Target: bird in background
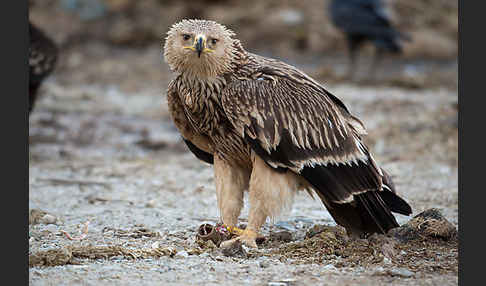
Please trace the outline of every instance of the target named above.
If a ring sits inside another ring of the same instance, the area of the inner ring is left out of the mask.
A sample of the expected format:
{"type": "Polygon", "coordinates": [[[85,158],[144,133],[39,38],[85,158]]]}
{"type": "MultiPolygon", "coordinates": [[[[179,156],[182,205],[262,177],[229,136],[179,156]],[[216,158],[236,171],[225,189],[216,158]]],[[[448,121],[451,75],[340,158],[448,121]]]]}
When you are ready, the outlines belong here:
{"type": "Polygon", "coordinates": [[[29,116],[34,106],[38,93],[38,89],[43,81],[53,70],[57,61],[58,51],[56,44],[37,27],[29,21],[29,36],[30,40],[29,51],[29,107],[28,105],[29,116]]]}
{"type": "Polygon", "coordinates": [[[408,215],[412,212],[411,207],[397,194],[390,176],[380,167],[363,141],[367,132],[362,122],[349,111],[342,101],[327,90],[319,83],[295,67],[278,60],[257,55],[245,50],[233,31],[218,23],[207,20],[183,20],[170,27],[164,46],[164,58],[176,77],[168,84],[167,99],[170,115],[188,147],[198,158],[214,166],[217,203],[223,224],[238,237],[223,243],[223,248],[239,241],[250,247],[257,247],[256,242],[261,228],[267,218],[275,218],[291,207],[295,193],[300,190],[317,195],[337,223],[345,228],[351,237],[360,237],[375,233],[382,233],[399,226],[392,212],[408,215]],[[250,206],[247,227],[243,230],[236,227],[243,204],[244,191],[249,193],[250,206]]]}
{"type": "Polygon", "coordinates": [[[364,43],[371,42],[375,47],[375,54],[370,69],[369,73],[372,78],[375,75],[377,66],[386,52],[394,54],[401,54],[403,49],[402,44],[403,40],[408,41],[412,40],[409,36],[396,30],[391,24],[390,18],[387,14],[383,4],[380,0],[332,0],[329,6],[329,11],[333,24],[346,35],[349,57],[348,74],[349,78],[353,78],[356,70],[356,61],[357,53],[364,43]]]}

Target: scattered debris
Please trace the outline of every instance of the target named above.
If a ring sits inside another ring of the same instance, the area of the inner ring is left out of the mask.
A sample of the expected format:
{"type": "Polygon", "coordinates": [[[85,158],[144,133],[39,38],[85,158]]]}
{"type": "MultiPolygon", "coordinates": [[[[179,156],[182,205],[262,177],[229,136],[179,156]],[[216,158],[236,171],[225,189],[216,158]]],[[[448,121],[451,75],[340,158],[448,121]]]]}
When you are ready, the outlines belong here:
{"type": "Polygon", "coordinates": [[[218,247],[220,246],[221,242],[231,239],[233,235],[224,227],[221,225],[216,225],[216,227],[213,226],[209,224],[202,224],[199,228],[196,237],[197,240],[207,241],[211,241],[218,247]]]}
{"type": "Polygon", "coordinates": [[[244,258],[248,258],[248,254],[241,242],[242,241],[236,240],[235,242],[226,247],[221,248],[223,255],[230,257],[237,257],[244,258]]]}
{"type": "Polygon", "coordinates": [[[326,232],[334,233],[334,237],[337,234],[339,236],[343,239],[347,239],[347,235],[345,233],[345,229],[340,226],[334,226],[336,227],[324,225],[315,225],[307,231],[305,237],[306,239],[310,239],[316,235],[326,232]]]}
{"type": "Polygon", "coordinates": [[[114,237],[125,238],[133,238],[154,237],[159,237],[161,236],[160,232],[150,230],[150,229],[143,227],[139,227],[129,230],[117,229],[109,227],[105,227],[102,231],[103,235],[109,232],[112,232],[114,237]]]}
{"type": "Polygon", "coordinates": [[[384,256],[384,257],[390,259],[388,260],[393,260],[395,259],[397,255],[397,250],[394,248],[397,246],[398,242],[394,239],[385,235],[381,234],[372,234],[368,239],[369,243],[375,248],[379,250],[384,256]]]}
{"type": "Polygon", "coordinates": [[[189,255],[190,254],[186,251],[179,251],[181,252],[177,252],[174,256],[174,258],[187,258],[189,255]]]}
{"type": "Polygon", "coordinates": [[[365,239],[352,239],[347,236],[345,230],[339,226],[315,225],[307,231],[304,240],[282,244],[271,250],[269,254],[263,254],[268,256],[278,255],[280,261],[293,264],[303,264],[314,263],[328,265],[332,265],[337,268],[346,267],[365,267],[373,265],[382,265],[394,270],[383,275],[406,277],[412,277],[414,272],[458,272],[458,249],[457,231],[451,223],[444,219],[437,209],[430,209],[416,216],[403,226],[390,231],[387,235],[379,234],[374,234],[365,239]],[[400,268],[390,268],[390,266],[397,266],[400,268]]]}
{"type": "Polygon", "coordinates": [[[37,209],[31,209],[29,213],[29,224],[35,225],[36,224],[55,224],[59,220],[55,216],[44,211],[37,209]]]}
{"type": "Polygon", "coordinates": [[[433,238],[439,238],[447,241],[457,237],[457,228],[444,217],[439,209],[433,208],[425,211],[417,215],[407,223],[397,228],[390,230],[388,234],[394,237],[402,242],[406,242],[414,240],[433,238]]]}
{"type": "Polygon", "coordinates": [[[82,231],[82,234],[78,237],[73,237],[66,232],[67,231],[61,230],[61,232],[70,240],[82,240],[86,238],[88,233],[88,229],[90,221],[88,220],[84,225],[84,227],[82,231]]]}
{"type": "Polygon", "coordinates": [[[40,266],[53,266],[69,264],[73,257],[72,252],[70,249],[63,247],[62,248],[46,250],[47,251],[40,251],[34,254],[29,255],[29,267],[40,266]]]}
{"type": "Polygon", "coordinates": [[[268,241],[281,242],[287,243],[292,241],[293,239],[292,233],[289,231],[281,231],[277,232],[271,232],[268,238],[268,241]]]}
{"type": "Polygon", "coordinates": [[[111,200],[109,199],[100,197],[93,195],[89,195],[85,197],[89,204],[94,204],[98,202],[105,203],[111,200]]]}
{"type": "Polygon", "coordinates": [[[88,245],[86,246],[70,246],[47,250],[43,250],[29,255],[29,267],[44,266],[53,266],[71,264],[80,264],[79,259],[107,259],[116,256],[121,256],[127,259],[138,259],[155,258],[165,256],[173,257],[178,252],[172,248],[150,248],[132,249],[121,246],[98,246],[88,245]]]}

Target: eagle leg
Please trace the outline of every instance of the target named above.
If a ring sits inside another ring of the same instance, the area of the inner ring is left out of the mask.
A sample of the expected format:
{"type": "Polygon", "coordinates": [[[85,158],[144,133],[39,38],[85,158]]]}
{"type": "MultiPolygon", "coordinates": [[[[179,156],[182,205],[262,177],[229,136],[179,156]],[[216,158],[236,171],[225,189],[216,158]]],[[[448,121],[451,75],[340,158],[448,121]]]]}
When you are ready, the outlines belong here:
{"type": "Polygon", "coordinates": [[[223,224],[223,227],[230,233],[235,235],[239,235],[238,236],[243,234],[244,229],[241,229],[237,227],[233,226],[228,226],[223,224]]]}
{"type": "Polygon", "coordinates": [[[243,205],[243,199],[244,191],[248,188],[249,176],[249,172],[242,167],[230,164],[215,154],[214,159],[214,168],[216,191],[221,220],[228,230],[232,229],[236,229],[236,225],[243,205]]]}
{"type": "Polygon", "coordinates": [[[226,242],[221,246],[225,247],[230,245],[237,241],[239,241],[249,247],[257,248],[256,240],[262,236],[258,233],[268,217],[272,218],[276,217],[286,210],[290,210],[294,195],[299,187],[299,180],[292,172],[280,172],[271,167],[263,160],[259,156],[252,152],[252,171],[249,183],[249,200],[250,206],[247,226],[240,236],[226,242]]]}
{"type": "Polygon", "coordinates": [[[251,204],[252,198],[251,189],[250,192],[250,207],[248,223],[247,227],[243,230],[235,227],[226,227],[232,233],[238,235],[238,236],[230,240],[221,243],[222,248],[230,247],[237,241],[239,241],[245,245],[252,248],[257,248],[256,239],[262,236],[258,232],[261,228],[265,221],[267,216],[260,207],[256,207],[255,204],[251,204]]]}
{"type": "Polygon", "coordinates": [[[257,248],[256,238],[260,237],[260,236],[257,231],[248,228],[244,230],[240,233],[242,234],[230,240],[225,241],[221,243],[221,247],[224,248],[228,248],[232,246],[236,241],[239,241],[245,245],[252,248],[257,248]]]}

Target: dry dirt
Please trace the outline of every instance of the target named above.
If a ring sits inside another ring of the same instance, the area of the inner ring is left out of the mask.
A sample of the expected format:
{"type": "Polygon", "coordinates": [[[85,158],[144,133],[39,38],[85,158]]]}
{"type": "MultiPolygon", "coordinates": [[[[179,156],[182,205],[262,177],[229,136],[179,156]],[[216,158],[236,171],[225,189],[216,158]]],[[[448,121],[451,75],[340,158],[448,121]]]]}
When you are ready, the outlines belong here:
{"type": "MultiPolygon", "coordinates": [[[[373,236],[367,239],[349,240],[318,200],[314,200],[305,193],[297,195],[292,211],[273,222],[267,221],[262,232],[267,239],[256,250],[242,248],[224,252],[211,242],[198,240],[196,235],[201,224],[215,225],[219,221],[212,167],[198,160],[186,149],[168,115],[164,92],[171,75],[162,59],[159,42],[124,48],[122,43],[95,40],[66,45],[55,72],[41,87],[41,95],[29,120],[29,285],[354,285],[458,285],[458,175],[457,60],[450,48],[439,57],[427,57],[427,45],[401,59],[386,59],[377,79],[371,82],[350,82],[339,75],[346,65],[345,55],[327,56],[317,52],[327,49],[322,42],[309,40],[311,48],[301,52],[283,47],[275,51],[259,48],[254,39],[247,38],[252,51],[283,58],[316,78],[347,105],[350,111],[362,119],[369,132],[366,141],[378,161],[392,175],[398,191],[411,205],[415,216],[434,207],[440,210],[444,218],[435,213],[424,219],[397,215],[398,222],[405,226],[386,236],[373,236]]],[[[453,39],[455,9],[444,1],[421,1],[424,5],[445,7],[453,12],[421,18],[416,16],[413,27],[426,20],[429,28],[442,27],[436,38],[453,39]]],[[[54,34],[61,43],[67,39],[70,30],[80,29],[75,22],[60,29],[66,16],[48,18],[60,11],[45,12],[40,7],[31,16],[60,32],[54,34]]],[[[218,5],[227,2],[238,5],[236,1],[200,1],[211,3],[224,19],[233,19],[235,30],[246,21],[241,17],[230,18],[218,5]]],[[[420,8],[397,1],[400,8],[412,14],[420,8]]],[[[248,209],[246,204],[241,217],[242,226],[247,222],[248,209]]],[[[164,1],[172,5],[171,13],[180,9],[176,1],[164,1]]],[[[275,39],[266,46],[278,45],[275,39]]],[[[112,1],[122,6],[125,1],[112,1]]],[[[288,6],[296,1],[283,1],[288,6]]],[[[251,34],[245,30],[243,38],[251,34]]]]}

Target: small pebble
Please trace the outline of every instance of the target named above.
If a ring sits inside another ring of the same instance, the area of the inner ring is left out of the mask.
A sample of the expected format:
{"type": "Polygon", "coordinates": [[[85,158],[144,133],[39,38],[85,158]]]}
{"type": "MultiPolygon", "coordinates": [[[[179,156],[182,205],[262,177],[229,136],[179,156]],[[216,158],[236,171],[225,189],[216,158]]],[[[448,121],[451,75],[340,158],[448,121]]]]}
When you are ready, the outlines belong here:
{"type": "Polygon", "coordinates": [[[186,258],[190,255],[186,252],[188,251],[179,251],[181,252],[177,252],[174,257],[177,258],[186,258]]]}
{"type": "Polygon", "coordinates": [[[269,263],[265,261],[260,261],[259,263],[259,267],[262,268],[267,268],[269,267],[269,263]]]}
{"type": "Polygon", "coordinates": [[[320,269],[325,270],[336,270],[336,267],[335,266],[331,264],[328,264],[324,266],[320,269]]]}
{"type": "Polygon", "coordinates": [[[293,240],[292,237],[292,233],[288,231],[281,231],[279,232],[271,233],[269,237],[270,240],[275,241],[289,242],[293,240]]]}
{"type": "Polygon", "coordinates": [[[54,216],[49,214],[45,214],[40,220],[39,222],[43,224],[55,224],[57,220],[58,219],[54,216]]]}
{"type": "Polygon", "coordinates": [[[388,271],[388,274],[392,276],[397,276],[406,278],[413,277],[414,275],[414,273],[407,269],[403,268],[396,268],[388,271]]]}
{"type": "Polygon", "coordinates": [[[124,256],[120,255],[116,256],[114,256],[109,259],[112,261],[120,261],[124,260],[124,256]]]}
{"type": "Polygon", "coordinates": [[[304,218],[297,218],[293,220],[296,222],[300,222],[306,224],[314,224],[314,221],[312,219],[304,218]]]}
{"type": "Polygon", "coordinates": [[[230,257],[236,257],[234,256],[240,257],[247,258],[248,254],[247,256],[246,246],[244,247],[240,241],[236,241],[227,247],[225,247],[221,248],[223,255],[230,257]]]}
{"type": "Polygon", "coordinates": [[[51,224],[49,224],[45,226],[43,230],[44,231],[47,233],[45,234],[50,233],[59,233],[59,229],[58,229],[59,227],[55,225],[51,224]]]}
{"type": "Polygon", "coordinates": [[[376,274],[384,273],[385,271],[383,267],[380,266],[376,268],[375,273],[376,274]]]}
{"type": "Polygon", "coordinates": [[[145,207],[150,208],[154,208],[156,203],[156,202],[155,200],[152,200],[148,201],[145,205],[145,207]]]}
{"type": "Polygon", "coordinates": [[[288,286],[288,284],[283,282],[270,282],[266,285],[271,286],[288,286]]]}
{"type": "Polygon", "coordinates": [[[276,223],[275,222],[275,226],[282,229],[286,229],[285,230],[293,232],[297,230],[296,229],[293,225],[288,222],[284,221],[280,221],[276,223]]]}

